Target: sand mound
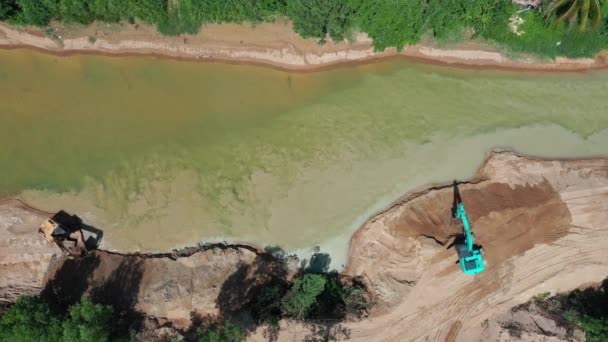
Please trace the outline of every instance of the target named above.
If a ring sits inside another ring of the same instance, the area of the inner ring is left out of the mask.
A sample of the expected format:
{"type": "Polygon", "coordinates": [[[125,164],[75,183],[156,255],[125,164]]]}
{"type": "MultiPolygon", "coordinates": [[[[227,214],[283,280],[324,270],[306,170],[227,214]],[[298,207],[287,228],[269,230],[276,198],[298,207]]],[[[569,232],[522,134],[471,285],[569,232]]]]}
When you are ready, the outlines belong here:
{"type": "Polygon", "coordinates": [[[376,311],[370,320],[350,325],[352,340],[394,341],[401,340],[484,340],[472,330],[492,316],[524,302],[537,293],[567,291],[587,283],[598,282],[608,275],[608,160],[599,159],[593,160],[547,161],[520,157],[512,153],[502,152],[491,155],[471,183],[461,185],[460,190],[478,242],[484,247],[488,270],[476,276],[466,276],[459,271],[455,250],[446,248],[451,237],[459,232],[460,226],[451,221],[452,187],[438,186],[430,190],[408,196],[368,221],[351,240],[349,264],[345,273],[367,278],[377,297],[376,311]]]}

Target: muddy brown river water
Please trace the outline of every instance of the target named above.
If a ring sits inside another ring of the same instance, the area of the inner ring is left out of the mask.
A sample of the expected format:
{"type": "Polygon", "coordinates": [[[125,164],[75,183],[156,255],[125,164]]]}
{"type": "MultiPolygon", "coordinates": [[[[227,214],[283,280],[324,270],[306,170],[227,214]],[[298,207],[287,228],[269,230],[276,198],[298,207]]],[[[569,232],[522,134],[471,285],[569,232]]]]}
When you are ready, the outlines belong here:
{"type": "Polygon", "coordinates": [[[305,253],[317,244],[331,253],[336,267],[343,261],[349,236],[367,217],[409,190],[431,183],[470,177],[490,148],[514,148],[520,152],[540,156],[570,157],[608,154],[608,72],[558,74],[455,69],[396,60],[311,73],[293,73],[245,65],[206,64],[141,57],[52,56],[26,50],[0,51],[0,195],[19,197],[48,212],[62,208],[80,215],[89,223],[105,230],[103,248],[125,251],[163,251],[204,241],[226,240],[279,246],[287,250],[305,253]]]}

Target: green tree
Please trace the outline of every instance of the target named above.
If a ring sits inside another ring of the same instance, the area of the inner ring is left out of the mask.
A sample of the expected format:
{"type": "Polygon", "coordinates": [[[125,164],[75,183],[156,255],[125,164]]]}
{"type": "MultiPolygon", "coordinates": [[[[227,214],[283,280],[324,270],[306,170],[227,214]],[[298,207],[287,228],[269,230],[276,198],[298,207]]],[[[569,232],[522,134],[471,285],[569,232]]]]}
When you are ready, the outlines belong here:
{"type": "Polygon", "coordinates": [[[5,20],[14,17],[17,13],[19,9],[17,5],[16,0],[0,0],[0,20],[5,20]]]}
{"type": "Polygon", "coordinates": [[[240,342],[245,341],[245,333],[241,327],[234,323],[228,320],[224,322],[221,326],[215,329],[210,328],[204,329],[199,329],[195,338],[195,342],[240,342]]]}
{"type": "Polygon", "coordinates": [[[16,0],[16,4],[20,10],[12,20],[16,23],[25,25],[46,26],[55,12],[57,4],[55,0],[16,0]]]}
{"type": "Polygon", "coordinates": [[[87,0],[59,0],[58,10],[60,18],[66,22],[76,22],[84,24],[90,24],[95,18],[94,13],[90,9],[90,5],[91,1],[87,0]]]}
{"type": "Polygon", "coordinates": [[[132,17],[137,18],[146,23],[151,24],[158,24],[165,20],[167,15],[166,0],[125,0],[127,11],[125,17],[132,17]]]}
{"type": "Polygon", "coordinates": [[[61,341],[61,327],[60,323],[51,313],[47,304],[42,301],[37,297],[23,296],[0,317],[0,341],[29,342],[47,341],[48,342],[61,341]]]}
{"type": "Polygon", "coordinates": [[[423,33],[428,26],[426,24],[427,18],[423,15],[426,7],[426,0],[350,0],[353,5],[358,4],[358,18],[357,22],[361,30],[367,33],[373,40],[375,50],[382,51],[390,47],[395,47],[401,51],[406,44],[414,44],[419,42],[423,33]]]}
{"type": "Polygon", "coordinates": [[[306,318],[315,305],[317,305],[317,297],[323,292],[326,283],[326,279],[323,275],[317,274],[306,274],[302,277],[295,280],[292,286],[283,299],[283,310],[289,315],[299,319],[306,318]]]}
{"type": "Polygon", "coordinates": [[[63,331],[63,342],[101,342],[109,340],[112,330],[112,318],[113,310],[111,306],[107,305],[97,304],[93,302],[87,297],[82,297],[81,302],[70,307],[68,318],[62,323],[63,331]]]}
{"type": "Polygon", "coordinates": [[[587,317],[583,317],[581,324],[586,333],[586,341],[591,342],[603,342],[608,341],[608,317],[597,318],[587,317]]]}
{"type": "Polygon", "coordinates": [[[591,21],[590,26],[595,29],[599,25],[601,18],[601,9],[600,0],[552,0],[552,1],[546,12],[546,17],[554,17],[554,25],[558,25],[565,20],[571,24],[578,22],[579,30],[582,32],[586,30],[588,26],[589,18],[591,21]]]}
{"type": "Polygon", "coordinates": [[[337,42],[342,40],[352,25],[354,12],[353,8],[346,0],[287,0],[286,13],[293,22],[294,31],[306,38],[320,38],[322,43],[328,34],[333,40],[337,42]]]}
{"type": "Polygon", "coordinates": [[[109,22],[117,22],[124,18],[128,18],[128,14],[129,6],[128,1],[122,0],[91,0],[89,3],[89,9],[95,18],[101,20],[109,22]]]}

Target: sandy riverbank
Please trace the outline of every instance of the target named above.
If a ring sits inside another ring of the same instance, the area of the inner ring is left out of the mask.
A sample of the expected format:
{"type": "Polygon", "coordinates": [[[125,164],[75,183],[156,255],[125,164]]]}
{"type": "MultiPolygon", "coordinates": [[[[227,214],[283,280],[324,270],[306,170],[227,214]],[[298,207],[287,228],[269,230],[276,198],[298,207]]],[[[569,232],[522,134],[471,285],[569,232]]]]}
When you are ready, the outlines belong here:
{"type": "Polygon", "coordinates": [[[31,48],[59,55],[89,53],[111,55],[145,55],[210,62],[247,63],[264,65],[282,69],[306,71],[315,70],[343,64],[366,62],[392,57],[403,57],[427,62],[472,67],[482,67],[502,69],[561,71],[583,71],[608,67],[607,52],[600,53],[596,58],[541,60],[530,57],[521,57],[516,60],[505,56],[490,46],[467,44],[445,47],[436,47],[420,45],[410,46],[399,52],[391,49],[381,53],[374,52],[371,40],[364,34],[357,34],[351,42],[334,43],[330,41],[320,46],[315,39],[305,39],[293,32],[289,21],[269,24],[260,24],[254,27],[248,24],[214,24],[205,26],[197,35],[183,35],[172,37],[160,35],[154,27],[140,25],[95,23],[89,26],[72,26],[52,25],[54,40],[40,28],[17,28],[0,23],[0,48],[31,48]]]}

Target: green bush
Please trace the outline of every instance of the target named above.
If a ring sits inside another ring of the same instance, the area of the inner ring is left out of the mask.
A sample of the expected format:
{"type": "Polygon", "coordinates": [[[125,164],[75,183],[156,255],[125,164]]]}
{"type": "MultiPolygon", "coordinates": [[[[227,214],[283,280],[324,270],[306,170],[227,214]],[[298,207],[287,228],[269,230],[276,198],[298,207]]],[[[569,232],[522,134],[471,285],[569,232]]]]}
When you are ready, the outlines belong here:
{"type": "Polygon", "coordinates": [[[94,303],[87,297],[83,297],[81,302],[70,307],[68,318],[62,323],[63,331],[63,341],[68,342],[99,342],[108,341],[112,330],[112,321],[113,311],[111,306],[103,305],[94,303]]]}
{"type": "Polygon", "coordinates": [[[533,297],[536,304],[540,306],[544,306],[547,300],[551,295],[551,293],[549,292],[544,292],[533,297]]]}
{"type": "Polygon", "coordinates": [[[23,296],[0,317],[0,341],[14,342],[100,342],[118,339],[122,336],[115,336],[111,339],[114,326],[112,307],[94,303],[88,297],[83,297],[80,303],[71,306],[65,316],[60,313],[53,313],[49,308],[48,304],[37,297],[23,296]]]}
{"type": "Polygon", "coordinates": [[[586,334],[586,341],[591,342],[603,342],[608,341],[608,317],[598,318],[594,318],[586,316],[582,319],[581,324],[586,334]]]}
{"type": "Polygon", "coordinates": [[[491,24],[479,31],[480,36],[489,40],[494,41],[506,47],[509,51],[517,53],[530,53],[553,58],[557,56],[578,57],[591,56],[608,46],[607,32],[599,30],[583,32],[570,29],[565,23],[555,27],[547,25],[544,15],[538,11],[527,11],[519,15],[525,22],[518,28],[525,33],[518,36],[510,30],[507,24],[510,16],[516,12],[517,7],[511,4],[504,4],[495,9],[491,19],[491,24]]]}
{"type": "Polygon", "coordinates": [[[358,314],[367,308],[369,304],[367,300],[367,292],[361,287],[354,285],[342,287],[340,297],[344,304],[346,312],[353,314],[358,314]]]}
{"type": "Polygon", "coordinates": [[[284,314],[298,319],[313,318],[343,318],[349,315],[359,315],[368,307],[367,297],[367,293],[364,288],[358,285],[345,285],[340,282],[336,273],[330,273],[312,274],[308,273],[298,277],[294,280],[293,284],[282,299],[282,307],[284,314]]]}
{"type": "Polygon", "coordinates": [[[240,342],[245,341],[245,333],[242,328],[232,322],[228,320],[226,321],[220,326],[216,328],[199,329],[197,333],[194,341],[199,342],[240,342]]]}
{"type": "Polygon", "coordinates": [[[586,333],[586,339],[591,342],[608,341],[608,279],[606,279],[599,286],[582,289],[578,289],[566,294],[560,294],[548,299],[548,293],[543,294],[535,297],[535,301],[545,303],[540,307],[553,317],[561,317],[562,321],[569,330],[580,328],[584,329],[586,333]]]}
{"type": "Polygon", "coordinates": [[[0,20],[6,20],[11,18],[17,15],[19,8],[17,5],[16,0],[0,0],[0,20]]]}
{"type": "MultiPolygon", "coordinates": [[[[248,23],[270,22],[281,16],[286,16],[292,21],[294,31],[305,37],[318,38],[322,44],[328,35],[335,41],[341,41],[355,30],[366,32],[373,40],[375,50],[380,51],[393,47],[401,51],[406,45],[419,43],[424,37],[431,37],[437,41],[460,39],[471,34],[486,41],[492,42],[514,54],[529,53],[553,58],[557,56],[578,57],[590,57],[608,46],[607,6],[603,4],[601,16],[593,15],[591,21],[598,24],[596,29],[581,32],[564,21],[554,26],[546,14],[547,8],[517,13],[522,7],[506,0],[266,0],[0,0],[0,20],[6,20],[15,24],[45,26],[52,20],[88,24],[95,20],[114,22],[126,20],[132,23],[137,19],[156,26],[160,32],[167,35],[194,34],[204,25],[210,23],[248,23]],[[525,20],[518,30],[526,33],[518,35],[510,30],[509,21],[514,14],[525,20]]],[[[594,26],[581,21],[583,27],[594,26]]],[[[576,6],[583,4],[577,1],[576,6]]]]}
{"type": "Polygon", "coordinates": [[[167,14],[167,5],[166,0],[124,0],[126,4],[127,11],[126,13],[127,17],[132,17],[137,18],[142,21],[149,24],[158,24],[166,20],[167,14]]]}
{"type": "Polygon", "coordinates": [[[360,29],[365,32],[373,39],[375,50],[382,51],[390,47],[395,47],[400,51],[405,45],[418,43],[424,32],[425,19],[423,15],[425,7],[425,1],[421,0],[398,0],[388,1],[366,0],[351,0],[353,4],[359,3],[357,18],[357,23],[360,29]]]}
{"type": "Polygon", "coordinates": [[[56,1],[52,0],[16,0],[16,4],[19,9],[15,16],[9,19],[13,22],[18,24],[42,26],[46,26],[55,12],[57,7],[56,1]]]}
{"type": "Polygon", "coordinates": [[[317,297],[324,291],[326,280],[324,276],[319,274],[306,274],[301,278],[295,279],[294,283],[283,299],[283,304],[282,306],[286,314],[295,318],[302,319],[306,318],[310,312],[317,304],[317,297]]]}
{"type": "Polygon", "coordinates": [[[320,38],[321,43],[325,41],[325,37],[328,35],[336,42],[343,40],[352,25],[353,19],[355,13],[352,6],[347,3],[343,0],[288,0],[285,11],[292,21],[294,31],[306,38],[320,38]]]}
{"type": "Polygon", "coordinates": [[[36,297],[23,296],[0,317],[0,341],[30,342],[46,341],[51,342],[58,341],[62,341],[62,329],[60,321],[51,313],[48,305],[36,297]]]}
{"type": "Polygon", "coordinates": [[[110,22],[117,22],[123,19],[127,19],[129,10],[129,2],[124,0],[92,0],[89,6],[89,10],[95,18],[103,21],[110,22]]]}

